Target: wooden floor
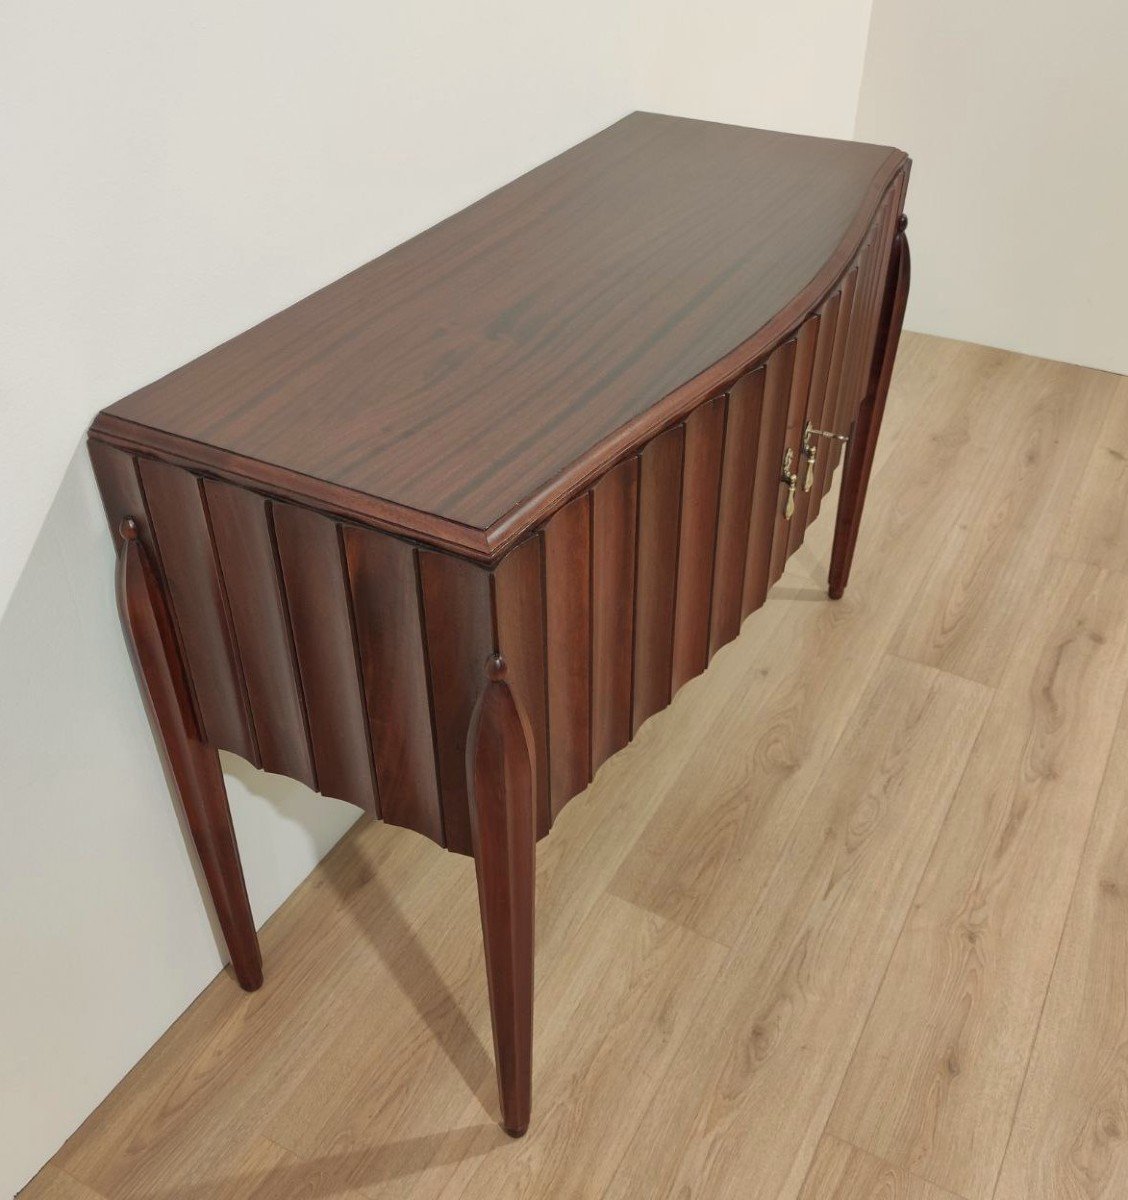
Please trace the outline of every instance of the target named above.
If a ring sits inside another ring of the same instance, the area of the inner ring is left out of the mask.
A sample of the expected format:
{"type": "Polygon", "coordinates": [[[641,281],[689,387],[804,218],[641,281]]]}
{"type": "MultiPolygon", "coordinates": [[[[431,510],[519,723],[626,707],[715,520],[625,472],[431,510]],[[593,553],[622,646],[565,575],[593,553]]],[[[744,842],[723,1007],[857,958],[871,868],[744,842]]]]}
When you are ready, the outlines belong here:
{"type": "Polygon", "coordinates": [[[222,974],[28,1187],[27,1200],[301,1200],[305,1198],[708,1197],[862,1200],[1034,1200],[1128,1195],[1128,379],[961,343],[905,337],[851,587],[837,605],[824,597],[830,522],[825,518],[745,632],[569,806],[539,853],[535,1105],[530,1135],[514,1143],[499,1130],[472,865],[403,830],[357,826],[265,928],[266,987],[249,997],[222,974]]]}

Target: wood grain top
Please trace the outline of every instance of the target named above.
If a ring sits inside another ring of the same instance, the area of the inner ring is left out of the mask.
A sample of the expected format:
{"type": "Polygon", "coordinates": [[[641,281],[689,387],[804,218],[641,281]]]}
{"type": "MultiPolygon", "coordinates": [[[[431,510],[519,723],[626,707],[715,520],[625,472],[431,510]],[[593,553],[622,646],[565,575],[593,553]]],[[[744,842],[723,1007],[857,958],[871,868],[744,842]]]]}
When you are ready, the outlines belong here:
{"type": "Polygon", "coordinates": [[[729,380],[790,329],[829,288],[857,248],[884,191],[908,159],[886,147],[789,135],[637,112],[341,279],[103,411],[91,427],[95,435],[479,558],[492,559],[619,457],[729,380]]]}

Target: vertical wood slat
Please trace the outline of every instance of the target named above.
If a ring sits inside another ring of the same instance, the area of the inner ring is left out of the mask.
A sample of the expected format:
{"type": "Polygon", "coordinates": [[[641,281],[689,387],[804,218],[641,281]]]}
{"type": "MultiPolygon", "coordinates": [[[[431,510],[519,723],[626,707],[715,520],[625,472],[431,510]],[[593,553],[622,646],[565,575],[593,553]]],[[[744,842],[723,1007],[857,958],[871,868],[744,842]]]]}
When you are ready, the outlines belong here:
{"type": "MultiPolygon", "coordinates": [[[[822,428],[832,432],[842,432],[837,423],[837,416],[842,377],[857,282],[856,266],[844,277],[839,294],[840,299],[822,420],[822,428]]],[[[833,460],[830,446],[822,446],[817,460],[815,482],[809,501],[807,518],[808,524],[817,517],[823,496],[829,488],[831,475],[830,465],[833,460]]]]}
{"type": "MultiPolygon", "coordinates": [[[[546,646],[545,534],[539,533],[522,542],[505,557],[493,573],[493,602],[496,625],[496,647],[508,664],[507,681],[528,721],[533,743],[537,813],[537,837],[544,836],[551,828],[553,811],[550,795],[551,774],[549,750],[555,735],[555,727],[550,731],[547,685],[549,680],[546,646]]],[[[486,680],[483,662],[479,689],[484,688],[486,680]]]]}
{"type": "Polygon", "coordinates": [[[306,698],[316,774],[321,792],[378,813],[379,809],[366,710],[341,536],[337,522],[324,515],[290,503],[275,502],[272,506],[276,540],[303,690],[306,698]]]}
{"type": "MultiPolygon", "coordinates": [[[[823,421],[831,359],[835,340],[841,293],[836,291],[826,302],[821,315],[807,407],[806,420],[813,429],[825,429],[823,421]]],[[[799,488],[796,494],[796,511],[790,527],[787,551],[789,555],[795,552],[802,543],[810,517],[810,505],[815,494],[813,470],[811,490],[804,490],[808,463],[802,455],[798,466],[799,488]]],[[[828,442],[816,436],[812,440],[816,453],[815,468],[830,448],[828,442]]]]}
{"type": "Polygon", "coordinates": [[[614,753],[627,744],[631,736],[632,666],[634,636],[635,553],[639,476],[638,457],[632,457],[621,462],[596,483],[592,491],[592,772],[614,753]]]}
{"type": "Polygon", "coordinates": [[[485,660],[495,650],[489,572],[475,564],[438,551],[417,550],[423,603],[424,623],[445,843],[449,850],[472,854],[466,770],[466,745],[472,711],[486,681],[485,660]]]}
{"type": "Polygon", "coordinates": [[[640,470],[635,618],[632,732],[636,732],[646,719],[669,704],[671,695],[674,614],[685,428],[680,424],[651,439],[640,454],[640,470]]]}
{"type": "MultiPolygon", "coordinates": [[[[798,334],[789,390],[785,431],[781,459],[788,449],[792,452],[792,470],[798,478],[796,496],[797,501],[802,480],[802,456],[801,452],[802,430],[807,411],[819,329],[822,322],[816,314],[805,321],[798,334]]],[[[770,584],[777,582],[785,569],[792,524],[798,514],[798,507],[790,519],[784,516],[788,489],[781,484],[780,499],[773,535],[769,579],[770,584]]]]}
{"type": "Polygon", "coordinates": [[[256,765],[261,764],[249,712],[227,601],[218,569],[200,478],[185,470],[155,460],[140,459],[139,470],[163,572],[181,635],[206,740],[213,745],[235,752],[256,765]]]}
{"type": "Polygon", "coordinates": [[[263,769],[295,778],[316,790],[318,786],[286,601],[279,572],[268,500],[244,488],[212,479],[203,481],[219,567],[225,586],[263,769]]]}
{"type": "Polygon", "coordinates": [[[442,820],[431,719],[415,551],[411,545],[373,530],[345,527],[342,532],[359,649],[370,734],[382,819],[442,842],[442,820]]]}
{"type": "MultiPolygon", "coordinates": [[[[835,415],[836,431],[849,435],[858,403],[857,388],[858,366],[871,298],[873,253],[875,238],[872,230],[859,254],[857,282],[845,359],[835,415]]],[[[831,447],[825,483],[828,489],[832,481],[832,476],[841,459],[842,443],[836,443],[831,447]]]]}
{"type": "Polygon", "coordinates": [[[592,776],[591,734],[592,666],[591,644],[592,628],[592,494],[583,493],[556,514],[544,527],[546,572],[549,741],[552,810],[555,815],[571,797],[585,789],[592,776]]]}
{"type": "Polygon", "coordinates": [[[727,404],[727,395],[721,395],[698,407],[686,418],[681,510],[681,523],[673,639],[672,692],[703,671],[708,664],[714,562],[727,404]]]}
{"type": "MultiPolygon", "coordinates": [[[[139,540],[164,581],[164,573],[139,476],[138,461],[135,457],[92,437],[88,444],[92,465],[115,546],[119,546],[121,522],[127,517],[132,518],[137,526],[139,540]]],[[[205,737],[200,719],[191,676],[185,672],[188,691],[192,701],[197,735],[202,741],[205,737]]],[[[182,663],[187,663],[183,642],[174,611],[169,607],[182,663]]]]}
{"type": "Polygon", "coordinates": [[[709,656],[739,634],[742,611],[742,596],[749,543],[749,528],[760,436],[764,416],[765,368],[761,365],[735,382],[728,395],[713,574],[709,656]]]}
{"type": "Polygon", "coordinates": [[[796,341],[793,337],[773,351],[766,364],[765,391],[751,513],[746,550],[747,559],[741,608],[742,616],[746,617],[764,603],[770,584],[771,556],[777,522],[782,519],[783,496],[787,493],[781,483],[782,463],[796,354],[796,341]]]}

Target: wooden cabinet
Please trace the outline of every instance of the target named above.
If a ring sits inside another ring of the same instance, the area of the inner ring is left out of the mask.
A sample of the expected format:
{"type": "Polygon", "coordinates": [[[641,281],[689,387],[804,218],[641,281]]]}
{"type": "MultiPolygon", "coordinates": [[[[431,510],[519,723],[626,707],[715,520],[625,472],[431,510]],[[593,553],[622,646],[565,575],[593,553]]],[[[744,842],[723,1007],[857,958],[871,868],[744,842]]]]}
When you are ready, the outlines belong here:
{"type": "Polygon", "coordinates": [[[191,823],[241,983],[257,987],[262,972],[215,753],[221,747],[476,858],[505,1128],[523,1133],[530,1104],[534,844],[606,760],[731,638],[764,600],[829,490],[844,438],[850,437],[829,590],[845,587],[907,290],[908,260],[902,215],[909,162],[900,151],[635,114],[417,238],[101,413],[90,430],[90,453],[119,550],[122,612],[143,687],[191,823]]]}

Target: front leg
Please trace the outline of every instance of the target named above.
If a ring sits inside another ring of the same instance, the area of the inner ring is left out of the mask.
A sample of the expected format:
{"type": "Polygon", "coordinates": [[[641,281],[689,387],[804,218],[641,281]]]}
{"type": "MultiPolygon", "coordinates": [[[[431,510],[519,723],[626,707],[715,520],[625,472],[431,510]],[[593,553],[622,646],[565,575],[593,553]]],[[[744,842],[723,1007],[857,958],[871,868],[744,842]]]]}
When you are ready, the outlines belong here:
{"type": "Polygon", "coordinates": [[[514,1137],[522,1136],[528,1127],[531,1105],[536,813],[535,769],[529,725],[506,680],[506,664],[499,654],[487,660],[488,681],[473,712],[467,746],[471,833],[476,867],[503,1127],[514,1137]]]}
{"type": "Polygon", "coordinates": [[[263,981],[261,958],[217,752],[200,739],[169,611],[158,577],[141,542],[135,521],[128,517],[121,523],[117,579],[119,612],[147,711],[184,808],[238,981],[245,990],[256,990],[263,981]]]}

